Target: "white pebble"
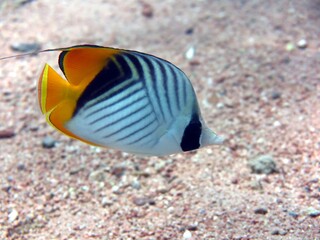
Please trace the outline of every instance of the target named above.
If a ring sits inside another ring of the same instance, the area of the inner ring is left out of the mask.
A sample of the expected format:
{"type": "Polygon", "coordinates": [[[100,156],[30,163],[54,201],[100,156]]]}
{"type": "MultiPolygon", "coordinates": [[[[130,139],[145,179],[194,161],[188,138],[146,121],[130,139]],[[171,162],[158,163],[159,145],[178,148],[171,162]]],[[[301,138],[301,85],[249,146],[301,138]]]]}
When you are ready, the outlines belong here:
{"type": "Polygon", "coordinates": [[[194,58],[195,52],[195,48],[194,47],[190,47],[186,52],[185,55],[186,59],[190,60],[194,58]]]}
{"type": "Polygon", "coordinates": [[[192,237],[192,233],[188,230],[186,230],[183,235],[183,239],[191,239],[192,237]]]}
{"type": "Polygon", "coordinates": [[[11,223],[15,221],[18,217],[18,212],[14,209],[12,209],[8,216],[8,222],[11,223]]]}
{"type": "Polygon", "coordinates": [[[306,48],[307,46],[307,41],[304,39],[302,39],[297,42],[297,46],[302,49],[306,48]]]}

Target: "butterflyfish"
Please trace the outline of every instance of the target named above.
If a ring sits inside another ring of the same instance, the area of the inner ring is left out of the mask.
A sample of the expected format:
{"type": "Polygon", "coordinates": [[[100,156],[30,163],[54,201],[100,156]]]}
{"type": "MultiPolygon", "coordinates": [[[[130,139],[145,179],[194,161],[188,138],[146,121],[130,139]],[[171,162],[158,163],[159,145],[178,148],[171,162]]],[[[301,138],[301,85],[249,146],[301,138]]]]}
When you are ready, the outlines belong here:
{"type": "Polygon", "coordinates": [[[89,45],[80,45],[71,47],[40,51],[61,51],[59,58],[59,66],[65,77],[60,76],[52,67],[46,64],[38,81],[38,99],[41,111],[50,125],[68,136],[93,145],[111,148],[139,155],[162,156],[194,150],[213,144],[221,144],[223,139],[208,128],[202,117],[194,89],[189,79],[184,72],[170,62],[152,55],[136,51],[89,45]]]}

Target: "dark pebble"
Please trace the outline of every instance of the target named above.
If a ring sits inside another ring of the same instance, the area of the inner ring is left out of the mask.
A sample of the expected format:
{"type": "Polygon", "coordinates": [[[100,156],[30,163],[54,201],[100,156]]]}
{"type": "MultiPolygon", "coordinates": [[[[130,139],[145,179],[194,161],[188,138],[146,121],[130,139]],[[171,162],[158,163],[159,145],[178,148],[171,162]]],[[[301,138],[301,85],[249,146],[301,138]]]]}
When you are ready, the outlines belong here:
{"type": "Polygon", "coordinates": [[[264,215],[268,213],[268,210],[265,208],[262,207],[254,209],[254,213],[256,214],[260,214],[264,215]]]}
{"type": "Polygon", "coordinates": [[[23,53],[34,52],[41,50],[41,45],[38,43],[13,43],[15,44],[11,44],[11,46],[10,46],[13,51],[19,52],[23,53]]]}
{"type": "Polygon", "coordinates": [[[126,168],[125,164],[121,163],[119,164],[118,164],[112,167],[111,172],[111,174],[117,176],[115,177],[119,177],[123,176],[126,170],[126,168]]]}
{"type": "Polygon", "coordinates": [[[196,231],[198,229],[198,225],[196,224],[191,224],[186,227],[189,231],[196,231]]]}
{"type": "Polygon", "coordinates": [[[30,3],[36,0],[23,0],[18,3],[22,6],[30,3]]]}
{"type": "Polygon", "coordinates": [[[287,231],[277,228],[276,228],[272,230],[271,231],[271,235],[279,235],[283,236],[287,234],[287,231]]]}
{"type": "Polygon", "coordinates": [[[194,30],[191,26],[190,28],[186,29],[185,32],[186,35],[189,35],[193,34],[194,30]]]}
{"type": "Polygon", "coordinates": [[[18,163],[17,168],[19,171],[22,171],[26,169],[25,165],[22,163],[18,163]]]}
{"type": "Polygon", "coordinates": [[[150,4],[146,3],[143,3],[142,15],[145,17],[149,18],[153,17],[154,12],[153,8],[150,4]]]}
{"type": "Polygon", "coordinates": [[[13,129],[3,129],[5,130],[0,130],[0,139],[11,138],[15,136],[15,131],[14,133],[13,129]]]}
{"type": "Polygon", "coordinates": [[[315,209],[313,209],[309,211],[308,215],[313,218],[319,217],[320,215],[320,211],[315,209]]]}
{"type": "Polygon", "coordinates": [[[55,139],[51,138],[53,137],[47,136],[42,140],[42,147],[45,148],[49,148],[47,149],[55,147],[56,142],[55,139]]]}
{"type": "Polygon", "coordinates": [[[149,205],[153,205],[152,206],[156,205],[156,203],[154,199],[149,199],[148,201],[149,205]]]}
{"type": "Polygon", "coordinates": [[[271,94],[271,99],[275,100],[280,98],[281,97],[281,93],[277,91],[273,91],[271,94]]]}

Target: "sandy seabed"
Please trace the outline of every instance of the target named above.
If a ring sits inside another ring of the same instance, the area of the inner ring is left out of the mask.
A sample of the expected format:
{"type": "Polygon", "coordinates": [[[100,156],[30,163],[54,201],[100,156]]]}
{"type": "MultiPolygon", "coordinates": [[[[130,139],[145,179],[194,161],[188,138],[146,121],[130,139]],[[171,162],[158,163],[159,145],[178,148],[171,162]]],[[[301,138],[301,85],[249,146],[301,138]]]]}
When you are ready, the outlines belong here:
{"type": "Polygon", "coordinates": [[[197,93],[203,116],[211,128],[227,138],[223,146],[208,147],[195,152],[162,157],[138,157],[113,150],[95,148],[65,137],[47,125],[37,106],[37,80],[45,61],[58,70],[57,53],[48,53],[0,61],[0,239],[248,239],[320,239],[320,27],[320,0],[233,0],[163,1],[129,0],[57,1],[41,0],[35,1],[2,0],[0,4],[0,57],[16,54],[11,48],[22,43],[39,43],[43,49],[88,43],[143,51],[169,60],[181,68],[190,78],[197,93]],[[255,174],[248,165],[249,161],[261,155],[269,155],[276,165],[276,172],[269,174],[255,174]],[[43,148],[48,136],[56,142],[54,148],[43,148]]]}

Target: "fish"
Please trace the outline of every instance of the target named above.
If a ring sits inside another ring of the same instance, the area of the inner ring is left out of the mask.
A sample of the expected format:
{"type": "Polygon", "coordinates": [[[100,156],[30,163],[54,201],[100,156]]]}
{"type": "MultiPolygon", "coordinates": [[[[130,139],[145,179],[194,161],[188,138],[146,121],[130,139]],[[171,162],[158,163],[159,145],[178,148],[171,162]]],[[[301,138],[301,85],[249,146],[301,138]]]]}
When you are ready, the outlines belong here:
{"type": "Polygon", "coordinates": [[[60,51],[58,63],[64,77],[46,63],[38,80],[38,100],[41,111],[48,123],[63,134],[91,145],[110,148],[133,154],[147,156],[163,156],[196,150],[211,145],[223,143],[223,139],[208,127],[202,117],[194,88],[185,73],[176,66],[168,61],[153,55],[132,50],[121,49],[94,45],[77,45],[72,47],[42,50],[38,52],[55,51],[60,51]]]}

